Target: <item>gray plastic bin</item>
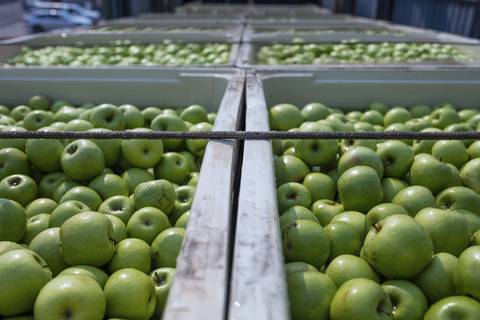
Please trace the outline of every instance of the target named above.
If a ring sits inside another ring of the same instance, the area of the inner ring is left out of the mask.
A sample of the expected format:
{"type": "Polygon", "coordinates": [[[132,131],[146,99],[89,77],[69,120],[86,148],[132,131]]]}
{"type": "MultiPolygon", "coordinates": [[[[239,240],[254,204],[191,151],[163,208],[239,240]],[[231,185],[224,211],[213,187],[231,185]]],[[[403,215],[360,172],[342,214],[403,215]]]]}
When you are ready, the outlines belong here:
{"type": "MultiPolygon", "coordinates": [[[[11,107],[25,103],[32,95],[43,94],[53,100],[65,99],[76,105],[88,102],[122,104],[129,103],[141,108],[152,106],[165,107],[184,107],[194,104],[200,104],[210,111],[218,111],[213,130],[234,131],[240,128],[240,115],[243,105],[244,71],[236,69],[177,68],[168,70],[105,70],[93,70],[79,69],[74,72],[65,69],[45,70],[33,73],[27,69],[14,70],[8,69],[0,71],[0,91],[1,103],[11,107]]],[[[233,205],[234,174],[236,167],[238,146],[237,142],[228,140],[211,140],[208,144],[201,168],[200,175],[181,252],[177,260],[175,280],[170,292],[163,318],[165,320],[186,320],[196,319],[223,320],[227,301],[227,275],[229,271],[229,240],[231,236],[231,216],[233,205]]]]}
{"type": "MultiPolygon", "coordinates": [[[[246,131],[269,131],[267,108],[280,103],[291,103],[300,108],[311,102],[320,102],[329,107],[337,107],[346,111],[363,110],[372,101],[383,101],[391,106],[398,105],[409,107],[418,104],[426,104],[431,106],[444,102],[451,102],[458,108],[476,108],[480,99],[480,72],[420,71],[373,71],[331,70],[298,72],[278,71],[254,71],[247,75],[246,90],[246,131]]],[[[272,148],[269,140],[245,140],[244,154],[240,187],[234,248],[228,319],[243,320],[290,320],[288,296],[285,283],[284,264],[279,226],[272,148]]]]}

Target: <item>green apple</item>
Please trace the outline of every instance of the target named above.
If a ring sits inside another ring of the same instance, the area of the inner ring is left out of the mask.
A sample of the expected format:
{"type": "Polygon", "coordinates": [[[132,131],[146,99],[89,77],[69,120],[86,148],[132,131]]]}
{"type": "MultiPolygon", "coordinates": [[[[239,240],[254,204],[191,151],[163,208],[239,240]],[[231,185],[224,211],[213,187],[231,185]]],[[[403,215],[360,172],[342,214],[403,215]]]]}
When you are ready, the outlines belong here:
{"type": "Polygon", "coordinates": [[[276,185],[279,186],[285,183],[290,182],[298,182],[304,179],[310,172],[310,170],[306,164],[298,157],[289,155],[284,155],[286,156],[281,156],[274,160],[275,174],[276,185]]]}
{"type": "Polygon", "coordinates": [[[428,303],[426,298],[422,291],[416,286],[410,282],[405,280],[390,280],[382,283],[382,287],[389,297],[393,307],[392,318],[396,320],[422,320],[424,315],[428,309],[428,303]]]}
{"type": "Polygon", "coordinates": [[[136,106],[129,104],[123,104],[125,105],[121,105],[117,108],[124,114],[125,122],[125,129],[132,129],[142,127],[144,127],[145,121],[141,112],[136,106]]]}
{"type": "Polygon", "coordinates": [[[102,174],[93,179],[89,184],[88,187],[97,192],[101,197],[103,201],[114,196],[129,196],[128,186],[124,180],[120,177],[114,174],[102,174]]]}
{"type": "MultiPolygon", "coordinates": [[[[128,162],[134,166],[142,168],[150,168],[155,166],[160,160],[162,156],[163,152],[163,144],[162,140],[136,139],[130,140],[123,140],[122,145],[122,152],[123,156],[128,162]]],[[[153,130],[146,128],[137,128],[130,131],[139,132],[147,132],[153,130]]]]}
{"type": "MultiPolygon", "coordinates": [[[[44,198],[48,198],[53,199],[53,194],[54,190],[64,182],[72,179],[63,172],[55,172],[47,174],[43,177],[38,185],[38,197],[44,198]]],[[[53,200],[56,202],[58,201],[53,200]]]]}
{"type": "Polygon", "coordinates": [[[201,160],[193,155],[191,152],[187,151],[179,151],[181,152],[177,152],[186,158],[189,165],[189,171],[192,172],[199,172],[200,170],[201,164],[201,160]]]}
{"type": "Polygon", "coordinates": [[[180,252],[185,234],[185,229],[181,228],[173,227],[167,229],[163,231],[156,237],[152,243],[151,248],[152,260],[152,264],[154,268],[170,267],[175,268],[177,258],[180,252]]]}
{"type": "Polygon", "coordinates": [[[23,207],[17,202],[11,200],[5,199],[0,199],[0,241],[7,241],[18,242],[22,239],[26,232],[27,222],[27,218],[26,213],[23,207]]]}
{"type": "Polygon", "coordinates": [[[328,235],[330,239],[331,247],[329,256],[328,261],[332,261],[337,257],[344,254],[358,255],[360,251],[362,245],[362,241],[359,235],[354,227],[349,224],[345,222],[332,222],[325,226],[324,230],[328,235]]]}
{"type": "MultiPolygon", "coordinates": [[[[33,165],[38,169],[44,172],[52,172],[61,170],[61,157],[64,150],[64,146],[62,144],[59,140],[47,139],[28,139],[26,145],[25,150],[28,158],[32,165],[33,165]]],[[[43,128],[37,131],[57,131],[47,127],[48,128],[43,128]]]]}
{"type": "Polygon", "coordinates": [[[324,119],[329,115],[331,114],[331,111],[324,105],[320,103],[309,103],[302,108],[301,112],[302,118],[303,116],[303,121],[316,121],[324,119]]]}
{"type": "Polygon", "coordinates": [[[391,125],[391,124],[400,123],[404,124],[407,121],[413,118],[410,112],[406,109],[402,107],[394,107],[387,112],[384,117],[384,126],[387,127],[391,125]]]}
{"type": "Polygon", "coordinates": [[[304,272],[297,272],[289,274],[286,280],[290,305],[290,315],[292,320],[329,319],[330,304],[336,292],[337,288],[331,279],[323,273],[312,271],[306,271],[304,272]]]}
{"type": "Polygon", "coordinates": [[[23,122],[25,129],[32,131],[37,130],[43,127],[47,127],[48,126],[54,122],[54,117],[50,114],[47,112],[43,110],[34,110],[25,115],[23,122]]]}
{"type": "MultiPolygon", "coordinates": [[[[54,114],[53,121],[58,122],[63,122],[67,123],[74,120],[77,120],[85,111],[84,109],[72,107],[65,106],[60,109],[54,114]]],[[[26,117],[25,116],[24,121],[28,118],[26,117]]]]}
{"type": "Polygon", "coordinates": [[[466,147],[462,141],[456,140],[442,140],[435,143],[432,148],[432,155],[439,160],[444,163],[450,163],[459,168],[469,160],[469,156],[466,147]]]}
{"type": "Polygon", "coordinates": [[[150,181],[154,181],[154,177],[147,171],[143,169],[134,167],[127,170],[121,175],[121,178],[126,182],[129,192],[130,195],[134,193],[135,188],[141,183],[150,181]]]}
{"type": "Polygon", "coordinates": [[[464,187],[451,187],[440,192],[436,197],[436,206],[442,209],[451,211],[462,210],[466,210],[474,213],[480,217],[480,196],[474,191],[468,188],[464,187]]]}
{"type": "Polygon", "coordinates": [[[385,178],[381,180],[381,182],[384,196],[382,202],[385,203],[390,203],[395,196],[402,190],[408,187],[409,185],[405,182],[402,180],[395,178],[385,178]]]}
{"type": "Polygon", "coordinates": [[[74,200],[70,200],[62,203],[55,208],[52,212],[49,218],[48,228],[52,228],[59,227],[67,220],[73,216],[81,212],[92,211],[89,207],[83,203],[79,201],[74,200]]]}
{"type": "Polygon", "coordinates": [[[140,111],[144,119],[144,126],[148,128],[152,127],[151,126],[151,124],[155,117],[164,112],[159,108],[155,107],[148,107],[140,111]]]}
{"type": "Polygon", "coordinates": [[[375,151],[377,150],[377,145],[375,141],[373,140],[361,140],[349,139],[345,139],[340,142],[339,149],[339,153],[341,157],[348,150],[357,146],[361,146],[369,148],[375,151]]]}
{"type": "Polygon", "coordinates": [[[23,249],[25,248],[21,245],[14,242],[6,241],[0,241],[0,255],[10,251],[19,249],[23,249]]]}
{"type": "MultiPolygon", "coordinates": [[[[187,127],[185,123],[179,116],[171,114],[164,113],[160,114],[154,118],[151,124],[151,129],[154,131],[187,131],[187,127]]],[[[175,150],[182,146],[186,141],[183,139],[164,139],[163,142],[165,149],[170,150],[175,150]]]]}
{"type": "Polygon", "coordinates": [[[325,271],[325,274],[330,277],[337,287],[341,286],[346,282],[353,279],[358,278],[364,278],[372,280],[380,284],[380,280],[379,276],[365,260],[353,255],[349,254],[345,254],[337,257],[331,261],[325,271]]]}
{"type": "Polygon", "coordinates": [[[144,241],[140,239],[132,238],[128,238],[119,242],[116,246],[114,255],[108,263],[108,268],[111,273],[113,273],[121,269],[129,268],[133,268],[145,273],[148,274],[150,270],[151,260],[151,249],[149,244],[144,241]]]}
{"type": "Polygon", "coordinates": [[[441,252],[434,255],[431,261],[417,277],[411,280],[416,285],[422,290],[430,306],[431,305],[444,298],[455,295],[457,294],[454,283],[454,271],[456,268],[458,262],[458,258],[448,253],[441,252]]]}
{"type": "Polygon", "coordinates": [[[285,264],[285,275],[287,276],[292,273],[297,272],[303,272],[310,271],[319,272],[317,269],[309,264],[302,262],[291,262],[285,264]]]}
{"type": "Polygon", "coordinates": [[[125,127],[125,117],[122,111],[117,107],[111,104],[102,104],[90,110],[89,122],[93,124],[95,128],[104,128],[112,130],[123,130],[125,127]]]}
{"type": "Polygon", "coordinates": [[[372,208],[382,202],[383,198],[383,191],[381,183],[377,173],[374,169],[366,166],[356,166],[345,171],[340,177],[337,184],[338,193],[342,204],[347,211],[358,211],[366,213],[372,208]]]}
{"type": "Polygon", "coordinates": [[[365,218],[366,218],[365,214],[355,211],[347,211],[340,213],[331,219],[330,224],[336,222],[344,222],[350,225],[354,228],[358,235],[362,243],[363,243],[364,240],[366,235],[365,222],[365,218]]]}
{"type": "Polygon", "coordinates": [[[430,115],[432,111],[431,107],[430,107],[426,105],[415,105],[409,109],[410,112],[414,118],[421,118],[425,116],[430,115]]]}
{"type": "Polygon", "coordinates": [[[116,241],[121,241],[128,238],[128,231],[126,226],[121,219],[113,215],[109,214],[105,214],[110,220],[112,222],[113,228],[113,239],[118,240],[116,241]]]}
{"type": "Polygon", "coordinates": [[[340,176],[346,171],[351,168],[359,166],[366,166],[371,168],[375,170],[379,178],[382,179],[384,172],[384,166],[379,156],[370,148],[361,146],[356,146],[358,147],[351,148],[342,155],[338,163],[338,169],[340,176]]]}
{"type": "Polygon", "coordinates": [[[473,320],[477,319],[480,312],[480,303],[477,301],[469,297],[459,296],[452,296],[443,299],[432,305],[429,309],[424,316],[423,320],[449,320],[456,319],[469,320],[473,320]]]}
{"type": "Polygon", "coordinates": [[[32,201],[36,199],[38,192],[38,188],[34,180],[27,176],[19,174],[15,174],[3,178],[0,182],[0,198],[8,199],[17,202],[24,207],[32,201]]]}
{"type": "Polygon", "coordinates": [[[51,105],[50,110],[55,113],[63,107],[66,106],[73,106],[70,102],[63,100],[59,100],[57,101],[51,105]]]}
{"type": "Polygon", "coordinates": [[[445,252],[458,257],[469,245],[471,234],[471,229],[468,220],[461,214],[454,211],[450,211],[434,208],[426,208],[417,213],[415,219],[429,234],[432,240],[434,248],[434,253],[445,252]]]}
{"type": "Polygon", "coordinates": [[[312,204],[310,209],[314,214],[320,223],[320,225],[324,227],[337,215],[345,211],[344,207],[339,203],[335,201],[329,200],[319,200],[312,204]]]}
{"type": "Polygon", "coordinates": [[[192,205],[195,193],[196,187],[192,186],[181,186],[175,189],[176,195],[175,206],[174,208],[168,217],[172,225],[175,225],[176,221],[186,212],[190,210],[192,205]]]}
{"type": "Polygon", "coordinates": [[[411,186],[399,191],[391,201],[394,204],[399,205],[404,208],[411,217],[415,217],[418,212],[425,208],[436,208],[435,200],[432,193],[428,188],[420,186],[411,186]]]}
{"type": "Polygon", "coordinates": [[[374,225],[382,220],[387,217],[396,214],[403,214],[408,215],[408,212],[404,208],[399,205],[394,204],[390,203],[385,203],[378,205],[371,209],[367,214],[365,220],[365,230],[368,232],[374,225]]]}
{"type": "Polygon", "coordinates": [[[156,304],[156,295],[154,282],[144,273],[138,270],[131,268],[126,268],[117,271],[110,276],[105,285],[104,291],[107,303],[106,312],[106,318],[148,319],[154,314],[156,304]]]}
{"type": "Polygon", "coordinates": [[[359,119],[360,121],[369,123],[373,125],[382,125],[383,127],[384,121],[384,114],[383,114],[377,110],[369,110],[365,112],[364,112],[359,119]]]}
{"type": "Polygon", "coordinates": [[[0,180],[8,176],[15,174],[20,174],[28,176],[32,175],[31,174],[31,166],[27,157],[25,153],[15,148],[4,148],[0,150],[0,180]]]}
{"type": "Polygon", "coordinates": [[[387,277],[395,279],[411,279],[417,276],[431,261],[433,254],[433,244],[428,232],[413,218],[409,216],[401,214],[388,217],[376,224],[374,228],[371,228],[366,237],[364,244],[363,254],[367,262],[380,273],[387,277]]]}
{"type": "MultiPolygon", "coordinates": [[[[95,139],[90,141],[94,143],[100,148],[104,157],[106,167],[111,167],[116,164],[119,160],[121,156],[122,152],[122,140],[118,139],[111,139],[105,140],[95,139]]],[[[86,131],[93,132],[108,132],[112,131],[107,129],[101,128],[94,129],[90,129],[86,131]]]]}
{"type": "Polygon", "coordinates": [[[91,180],[101,174],[105,166],[105,160],[101,149],[94,143],[90,141],[81,139],[73,142],[68,145],[63,152],[61,158],[61,165],[63,170],[68,176],[77,181],[86,182],[91,180]]]}
{"type": "Polygon", "coordinates": [[[72,267],[68,267],[58,274],[58,277],[63,276],[80,275],[89,277],[98,283],[101,288],[103,289],[108,279],[108,275],[102,270],[98,268],[90,266],[84,265],[79,265],[72,267]]]}
{"type": "Polygon", "coordinates": [[[57,207],[57,203],[54,201],[50,199],[46,198],[37,198],[37,199],[29,203],[25,208],[27,218],[30,218],[38,214],[43,213],[51,214],[56,207],[57,207]]]}
{"type": "Polygon", "coordinates": [[[317,268],[319,268],[327,261],[330,254],[330,238],[323,228],[317,223],[307,220],[297,220],[285,228],[282,241],[283,245],[283,251],[286,262],[294,262],[296,261],[308,263],[317,268]]]}
{"type": "Polygon", "coordinates": [[[332,301],[330,308],[330,320],[369,320],[390,319],[393,311],[392,304],[388,296],[381,286],[376,282],[369,279],[357,278],[348,281],[338,288],[332,301]]]}
{"type": "Polygon", "coordinates": [[[83,184],[79,182],[71,180],[72,179],[67,176],[68,180],[60,183],[53,191],[52,195],[52,199],[57,202],[59,202],[66,193],[71,189],[76,187],[83,186],[83,184]]]}
{"type": "Polygon", "coordinates": [[[279,220],[280,228],[283,231],[281,232],[283,235],[284,228],[288,225],[292,223],[297,220],[309,220],[314,222],[319,223],[318,219],[316,217],[313,213],[313,212],[302,206],[293,206],[288,209],[280,216],[279,220]]]}
{"type": "Polygon", "coordinates": [[[130,237],[136,238],[144,240],[147,244],[151,245],[152,243],[159,234],[165,230],[171,227],[170,223],[167,216],[160,210],[156,208],[150,207],[145,207],[135,212],[129,220],[127,225],[128,233],[130,237]]]}
{"type": "Polygon", "coordinates": [[[269,119],[270,130],[281,131],[286,131],[290,129],[299,127],[304,120],[301,112],[296,106],[289,104],[278,104],[268,109],[268,113],[269,119]]]}
{"type": "Polygon", "coordinates": [[[425,119],[421,118],[414,118],[410,120],[409,120],[406,122],[405,123],[406,126],[410,128],[412,132],[419,132],[424,129],[432,127],[429,121],[425,119]]]}
{"type": "Polygon", "coordinates": [[[72,266],[75,265],[90,265],[96,267],[104,266],[113,256],[115,249],[115,239],[112,238],[113,234],[113,226],[110,220],[103,214],[96,212],[82,212],[69,219],[60,227],[61,255],[65,262],[72,266]]]}
{"type": "Polygon", "coordinates": [[[26,232],[24,236],[21,240],[20,242],[28,245],[38,234],[47,229],[48,229],[50,214],[39,214],[33,217],[32,217],[27,220],[27,227],[26,232]]]}
{"type": "Polygon", "coordinates": [[[180,117],[183,121],[187,121],[195,125],[196,124],[203,122],[207,122],[208,124],[208,118],[207,113],[203,107],[199,105],[191,105],[183,110],[180,115],[180,117]]]}
{"type": "Polygon", "coordinates": [[[86,131],[94,129],[94,128],[93,124],[92,124],[86,120],[78,119],[74,119],[76,120],[72,120],[65,124],[64,131],[86,131]]]}
{"type": "MultiPolygon", "coordinates": [[[[189,151],[193,154],[198,157],[203,158],[207,144],[209,140],[207,139],[198,139],[192,140],[188,139],[190,140],[186,140],[186,144],[189,151]]],[[[188,131],[196,132],[197,131],[212,131],[213,127],[210,123],[206,122],[200,122],[188,128],[188,131]]]]}
{"type": "MultiPolygon", "coordinates": [[[[309,140],[295,140],[294,144],[295,150],[299,158],[307,164],[313,166],[324,166],[334,161],[338,151],[339,145],[337,140],[325,140],[319,139],[315,140],[311,139],[309,140]]],[[[300,132],[329,132],[334,131],[330,127],[314,121],[310,126],[301,125],[300,132]]]]}
{"type": "Polygon", "coordinates": [[[468,295],[479,301],[480,297],[480,277],[477,271],[480,265],[480,246],[472,246],[463,251],[459,257],[457,265],[454,271],[454,282],[456,290],[460,295],[468,295]]]}
{"type": "Polygon", "coordinates": [[[34,110],[49,110],[50,108],[51,104],[50,100],[46,97],[42,95],[33,95],[28,101],[28,106],[34,110]]]}
{"type": "Polygon", "coordinates": [[[478,194],[480,194],[480,158],[475,158],[466,163],[460,170],[460,176],[463,182],[464,186],[470,188],[478,194]]]}
{"type": "MultiPolygon", "coordinates": [[[[402,123],[396,123],[389,125],[390,126],[384,128],[384,131],[387,132],[412,132],[412,130],[406,125],[402,123]]],[[[413,144],[413,140],[405,139],[407,140],[401,140],[401,141],[410,146],[413,144]]]]}
{"type": "Polygon", "coordinates": [[[383,115],[385,115],[390,109],[387,104],[386,104],[382,102],[371,102],[366,108],[367,111],[374,110],[382,114],[383,115]]]}
{"type": "Polygon", "coordinates": [[[296,206],[302,206],[308,208],[311,206],[312,202],[310,193],[306,187],[301,184],[294,182],[289,182],[281,185],[277,190],[277,200],[279,213],[281,214],[291,207],[296,206]]]}
{"type": "Polygon", "coordinates": [[[29,244],[28,249],[34,251],[43,258],[48,265],[54,277],[58,275],[62,271],[68,267],[68,264],[61,259],[60,248],[60,228],[50,228],[39,233],[29,244]]]}
{"type": "Polygon", "coordinates": [[[133,199],[123,196],[114,196],[106,200],[99,206],[97,211],[105,214],[109,214],[119,218],[126,225],[128,224],[129,220],[135,211],[135,207],[133,199]]]}
{"type": "Polygon", "coordinates": [[[65,202],[73,200],[81,202],[88,206],[92,210],[97,210],[102,202],[100,195],[93,190],[87,187],[82,186],[78,186],[72,188],[66,192],[60,200],[59,205],[65,202]]]}
{"type": "Polygon", "coordinates": [[[187,227],[188,222],[190,215],[190,210],[186,212],[182,214],[183,215],[179,217],[181,218],[178,218],[174,226],[174,227],[178,227],[186,229],[187,227]]]}
{"type": "Polygon", "coordinates": [[[159,179],[161,180],[156,180],[139,184],[136,188],[133,195],[136,210],[146,207],[154,207],[159,209],[167,215],[171,213],[175,205],[175,198],[176,200],[175,190],[172,184],[168,181],[164,179],[159,179]]]}
{"type": "Polygon", "coordinates": [[[40,291],[52,278],[52,273],[43,259],[36,253],[30,250],[24,249],[17,249],[0,255],[0,279],[2,279],[2,284],[0,287],[0,315],[6,317],[32,311],[35,301],[40,291]]]}
{"type": "Polygon", "coordinates": [[[355,131],[371,132],[375,132],[375,128],[370,123],[358,121],[359,122],[354,123],[353,126],[355,131]]]}
{"type": "Polygon", "coordinates": [[[165,179],[173,183],[181,184],[187,177],[189,173],[189,166],[186,158],[178,153],[174,152],[167,152],[162,155],[160,161],[154,166],[155,179],[165,179]]]}
{"type": "Polygon", "coordinates": [[[470,212],[471,211],[460,209],[455,210],[455,211],[463,215],[468,221],[470,225],[471,232],[471,236],[473,236],[479,229],[480,231],[480,217],[474,213],[470,212]]]}
{"type": "Polygon", "coordinates": [[[449,108],[439,108],[441,109],[434,110],[431,114],[430,123],[432,126],[443,130],[446,127],[452,124],[459,123],[460,123],[460,117],[456,111],[449,108]]]}
{"type": "Polygon", "coordinates": [[[470,159],[480,158],[480,141],[475,141],[468,147],[467,151],[469,155],[470,159]]]}
{"type": "Polygon", "coordinates": [[[156,317],[161,317],[165,306],[169,291],[172,285],[175,275],[176,270],[173,268],[169,268],[160,268],[153,271],[149,275],[153,281],[155,285],[156,300],[156,304],[155,311],[153,315],[156,317]]]}
{"type": "Polygon", "coordinates": [[[83,275],[65,275],[54,279],[44,286],[38,295],[34,308],[35,319],[44,320],[67,318],[89,319],[93,320],[97,319],[99,320],[103,319],[106,308],[106,300],[102,289],[95,280],[83,275]]]}
{"type": "Polygon", "coordinates": [[[387,177],[398,178],[398,179],[402,178],[405,174],[409,172],[410,167],[414,160],[414,154],[411,148],[406,144],[401,141],[397,140],[393,140],[382,143],[376,152],[380,158],[383,164],[384,168],[384,176],[387,177]]]}

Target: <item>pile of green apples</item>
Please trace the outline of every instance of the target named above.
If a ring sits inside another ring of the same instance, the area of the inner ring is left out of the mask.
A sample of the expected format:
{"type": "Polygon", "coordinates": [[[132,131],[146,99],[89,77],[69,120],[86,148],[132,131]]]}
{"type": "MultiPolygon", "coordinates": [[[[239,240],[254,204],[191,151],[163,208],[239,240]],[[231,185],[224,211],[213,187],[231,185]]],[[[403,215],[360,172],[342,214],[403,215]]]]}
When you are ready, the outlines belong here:
{"type": "Polygon", "coordinates": [[[149,32],[156,31],[181,32],[220,32],[225,31],[225,28],[210,28],[188,27],[173,27],[149,26],[145,27],[137,26],[128,26],[115,25],[109,26],[99,27],[91,30],[97,32],[105,32],[120,31],[124,32],[135,31],[149,32]]]}
{"type": "Polygon", "coordinates": [[[308,34],[315,35],[334,34],[341,33],[354,33],[363,34],[367,36],[404,36],[407,34],[402,31],[394,31],[379,29],[360,29],[346,28],[324,29],[306,29],[291,28],[287,29],[282,29],[276,30],[270,29],[266,29],[255,31],[261,33],[278,33],[289,34],[310,35],[308,34]]]}
{"type": "Polygon", "coordinates": [[[434,61],[469,61],[474,60],[454,46],[449,44],[425,43],[393,43],[389,42],[379,43],[360,43],[353,41],[344,41],[344,43],[332,44],[276,44],[269,46],[262,46],[258,51],[256,55],[258,62],[262,64],[271,65],[310,64],[353,63],[399,63],[403,62],[414,63],[434,61]]]}
{"type": "MultiPolygon", "coordinates": [[[[148,319],[153,316],[161,317],[169,290],[175,274],[176,260],[182,244],[199,175],[200,167],[208,140],[165,139],[161,140],[135,139],[130,140],[40,139],[14,140],[2,139],[0,146],[0,318],[48,320],[57,319],[148,319]]],[[[46,96],[36,95],[25,104],[10,109],[0,105],[0,131],[97,131],[128,130],[141,132],[158,131],[210,131],[217,115],[198,105],[175,109],[146,108],[142,110],[130,104],[120,105],[86,103],[77,108],[63,99],[52,104],[46,96]]]]}
{"type": "Polygon", "coordinates": [[[183,65],[214,65],[227,64],[229,60],[231,46],[228,44],[217,43],[197,44],[195,43],[183,44],[168,43],[170,44],[131,45],[117,45],[84,47],[70,46],[49,46],[37,49],[33,49],[27,46],[22,47],[21,52],[13,57],[7,60],[5,64],[19,67],[24,66],[88,66],[111,65],[127,66],[130,65],[143,65],[147,66],[162,65],[174,66],[183,65]]]}
{"type": "MultiPolygon", "coordinates": [[[[326,319],[337,320],[365,320],[386,319],[431,320],[480,319],[480,141],[442,140],[385,140],[272,140],[277,191],[277,198],[291,316],[292,320],[326,319]]],[[[465,132],[477,131],[480,127],[480,109],[457,110],[453,104],[443,103],[435,106],[417,105],[408,109],[400,106],[391,107],[377,101],[367,106],[365,111],[346,112],[317,103],[311,103],[300,109],[290,104],[278,104],[269,109],[270,130],[279,131],[310,132],[330,132],[334,131],[465,132]]]]}

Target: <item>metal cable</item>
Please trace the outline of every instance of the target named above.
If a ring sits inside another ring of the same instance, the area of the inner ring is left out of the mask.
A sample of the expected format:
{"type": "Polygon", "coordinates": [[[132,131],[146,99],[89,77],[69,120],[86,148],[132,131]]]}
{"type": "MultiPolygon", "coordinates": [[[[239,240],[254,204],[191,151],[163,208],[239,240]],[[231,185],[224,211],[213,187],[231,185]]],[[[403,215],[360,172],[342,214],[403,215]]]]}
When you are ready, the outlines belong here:
{"type": "Polygon", "coordinates": [[[106,132],[86,131],[82,132],[68,131],[0,131],[0,139],[127,139],[205,139],[228,140],[263,139],[301,139],[310,140],[322,139],[326,140],[341,139],[374,140],[390,140],[394,139],[401,140],[480,140],[480,132],[398,132],[394,131],[382,132],[295,132],[273,131],[198,131],[194,132],[188,131],[116,131],[106,132]]]}

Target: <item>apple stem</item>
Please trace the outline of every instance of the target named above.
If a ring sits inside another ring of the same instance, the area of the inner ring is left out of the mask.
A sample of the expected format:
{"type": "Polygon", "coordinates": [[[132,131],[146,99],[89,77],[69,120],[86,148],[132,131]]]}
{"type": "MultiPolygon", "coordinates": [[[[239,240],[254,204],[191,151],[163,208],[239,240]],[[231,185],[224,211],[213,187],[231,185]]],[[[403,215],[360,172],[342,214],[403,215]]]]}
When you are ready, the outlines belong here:
{"type": "Polygon", "coordinates": [[[156,252],[155,253],[152,258],[153,259],[157,256],[159,252],[158,251],[156,252]]]}
{"type": "Polygon", "coordinates": [[[377,228],[375,223],[372,223],[372,227],[376,230],[377,230],[377,232],[381,231],[377,228]]]}
{"type": "Polygon", "coordinates": [[[45,264],[47,265],[42,266],[42,268],[45,268],[49,267],[49,264],[45,264]]]}
{"type": "Polygon", "coordinates": [[[385,311],[380,309],[379,311],[378,309],[378,311],[383,313],[387,315],[388,316],[392,315],[391,314],[385,311]]]}
{"type": "Polygon", "coordinates": [[[470,240],[469,244],[473,243],[474,240],[475,242],[476,236],[477,235],[473,235],[470,240]]]}
{"type": "Polygon", "coordinates": [[[154,273],[156,277],[158,280],[159,281],[161,281],[160,277],[159,277],[157,272],[154,273]]]}
{"type": "Polygon", "coordinates": [[[109,238],[109,240],[114,241],[116,243],[117,243],[119,242],[115,239],[111,238],[109,238]]]}

